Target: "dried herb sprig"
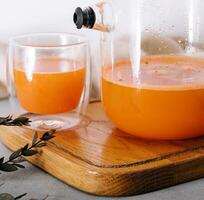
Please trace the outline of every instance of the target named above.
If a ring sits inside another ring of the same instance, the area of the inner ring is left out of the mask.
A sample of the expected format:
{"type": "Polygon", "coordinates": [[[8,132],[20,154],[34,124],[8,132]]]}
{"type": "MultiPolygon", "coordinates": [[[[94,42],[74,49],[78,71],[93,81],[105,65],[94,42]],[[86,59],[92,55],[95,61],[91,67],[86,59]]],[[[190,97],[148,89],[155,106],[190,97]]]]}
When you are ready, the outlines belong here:
{"type": "Polygon", "coordinates": [[[25,161],[24,157],[27,157],[35,155],[38,153],[37,148],[39,148],[45,146],[47,141],[48,141],[55,137],[54,133],[55,135],[56,130],[52,130],[45,132],[38,140],[38,134],[36,131],[33,137],[32,143],[29,147],[29,144],[27,144],[23,147],[12,153],[7,161],[4,162],[5,158],[5,157],[0,158],[0,171],[9,172],[17,171],[20,168],[26,168],[21,163],[25,161]]]}
{"type": "Polygon", "coordinates": [[[26,193],[25,193],[16,197],[14,197],[10,194],[8,193],[1,193],[0,196],[0,200],[16,200],[20,199],[25,196],[28,194],[26,193]]]}
{"type": "Polygon", "coordinates": [[[31,121],[30,122],[29,118],[25,117],[20,117],[13,119],[14,118],[10,115],[6,117],[0,117],[0,125],[9,126],[29,126],[31,121]]]}
{"type": "MultiPolygon", "coordinates": [[[[39,133],[35,132],[32,142],[32,145],[27,144],[22,148],[21,148],[10,155],[9,159],[5,162],[4,161],[4,157],[0,158],[0,171],[8,172],[12,172],[17,170],[20,168],[25,168],[23,164],[19,164],[25,161],[24,156],[26,157],[28,156],[32,156],[38,153],[37,149],[46,145],[46,142],[53,138],[56,131],[57,130],[51,130],[46,132],[45,132],[39,140],[38,138],[38,134],[39,133]]],[[[13,119],[11,115],[10,115],[6,117],[0,117],[0,125],[7,126],[29,126],[31,121],[30,122],[29,118],[24,117],[20,117],[13,119]]],[[[14,197],[10,194],[6,193],[1,193],[0,196],[0,200],[15,200],[20,199],[26,195],[28,193],[25,193],[16,197],[14,197]]]]}

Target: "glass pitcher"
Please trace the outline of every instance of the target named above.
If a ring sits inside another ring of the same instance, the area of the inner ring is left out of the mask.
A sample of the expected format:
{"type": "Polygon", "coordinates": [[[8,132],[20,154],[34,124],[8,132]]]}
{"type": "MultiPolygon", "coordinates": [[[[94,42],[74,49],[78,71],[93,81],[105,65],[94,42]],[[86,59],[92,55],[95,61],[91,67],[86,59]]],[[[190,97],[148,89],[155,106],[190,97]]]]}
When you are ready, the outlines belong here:
{"type": "Polygon", "coordinates": [[[204,1],[200,0],[120,0],[113,0],[111,1],[100,1],[95,5],[82,9],[79,6],[75,11],[73,19],[78,29],[83,28],[95,29],[101,32],[101,46],[102,68],[101,83],[102,101],[105,112],[112,122],[121,130],[139,137],[151,139],[165,139],[169,140],[178,139],[186,139],[202,135],[204,132],[204,20],[202,20],[204,1]]]}

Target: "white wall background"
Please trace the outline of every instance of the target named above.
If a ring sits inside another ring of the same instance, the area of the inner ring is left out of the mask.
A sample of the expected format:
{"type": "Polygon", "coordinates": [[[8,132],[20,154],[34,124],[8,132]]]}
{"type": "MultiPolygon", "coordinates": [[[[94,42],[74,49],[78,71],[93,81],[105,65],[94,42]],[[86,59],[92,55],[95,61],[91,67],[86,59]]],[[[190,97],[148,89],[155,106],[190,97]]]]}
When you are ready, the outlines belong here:
{"type": "MultiPolygon", "coordinates": [[[[72,16],[76,7],[80,6],[82,7],[92,5],[100,0],[0,0],[0,48],[0,70],[0,80],[5,80],[5,48],[3,48],[11,36],[34,32],[63,32],[84,34],[90,39],[92,55],[92,69],[94,74],[99,74],[100,69],[99,54],[99,39],[100,33],[89,30],[77,30],[73,22],[72,16]]],[[[200,33],[204,32],[204,20],[201,19],[204,17],[204,0],[141,0],[149,5],[150,9],[146,22],[151,25],[153,19],[155,23],[161,21],[161,16],[158,11],[160,5],[170,2],[169,11],[164,13],[164,19],[172,18],[178,20],[178,22],[175,28],[181,30],[184,25],[180,15],[182,9],[186,9],[187,15],[192,12],[191,25],[198,19],[197,16],[198,16],[203,25],[198,27],[203,29],[198,31],[195,27],[192,27],[200,33]],[[197,8],[192,10],[190,5],[194,3],[197,2],[197,8]],[[158,7],[152,8],[151,5],[157,1],[158,7]],[[158,15],[158,19],[154,18],[158,15]],[[187,12],[188,8],[190,12],[187,12]],[[171,2],[175,1],[175,3],[171,2]]],[[[127,7],[127,0],[113,0],[117,5],[123,9],[127,7]]],[[[125,33],[130,23],[121,23],[120,29],[125,33]]],[[[98,77],[94,75],[95,83],[99,82],[98,77]]],[[[99,84],[95,84],[95,91],[99,88],[99,84]]],[[[190,25],[187,22],[186,26],[190,25]]],[[[133,2],[139,0],[132,0],[133,2]]],[[[133,13],[134,13],[134,6],[133,9],[133,13]]],[[[202,36],[204,39],[204,34],[202,36]]],[[[185,17],[188,19],[188,16],[185,17]]]]}
{"type": "MultiPolygon", "coordinates": [[[[85,6],[94,4],[97,1],[91,0],[16,0],[0,0],[0,64],[0,80],[3,80],[5,83],[5,49],[4,47],[7,43],[10,37],[21,34],[39,32],[57,32],[76,33],[86,35],[89,39],[90,37],[92,56],[92,61],[93,69],[94,73],[99,73],[100,68],[100,64],[98,61],[99,57],[99,53],[95,51],[97,51],[99,44],[99,33],[88,30],[77,30],[73,22],[72,16],[76,7],[80,6],[84,7],[85,6]]],[[[93,87],[99,87],[97,84],[93,87]]]]}
{"type": "MultiPolygon", "coordinates": [[[[76,32],[76,30],[72,20],[72,18],[74,11],[77,6],[83,6],[87,5],[92,4],[97,1],[89,0],[16,0],[18,1],[12,0],[0,0],[0,41],[6,42],[9,37],[18,34],[34,32],[76,32]]],[[[92,35],[88,35],[92,38],[92,35]]]]}

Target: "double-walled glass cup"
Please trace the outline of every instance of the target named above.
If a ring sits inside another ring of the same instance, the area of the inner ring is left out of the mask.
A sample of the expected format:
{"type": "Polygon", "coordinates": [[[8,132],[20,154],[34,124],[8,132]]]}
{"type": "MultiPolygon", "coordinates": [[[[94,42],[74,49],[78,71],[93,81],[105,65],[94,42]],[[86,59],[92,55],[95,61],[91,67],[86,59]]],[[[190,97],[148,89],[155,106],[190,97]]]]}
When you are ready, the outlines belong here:
{"type": "Polygon", "coordinates": [[[83,120],[83,113],[84,113],[89,99],[90,75],[89,49],[87,40],[80,36],[61,33],[45,33],[41,34],[32,34],[14,37],[10,40],[8,56],[8,69],[10,76],[9,81],[10,91],[14,91],[12,87],[15,86],[16,95],[19,102],[24,111],[23,115],[31,119],[31,128],[39,130],[46,130],[53,129],[62,130],[74,128],[80,124],[83,120]]]}

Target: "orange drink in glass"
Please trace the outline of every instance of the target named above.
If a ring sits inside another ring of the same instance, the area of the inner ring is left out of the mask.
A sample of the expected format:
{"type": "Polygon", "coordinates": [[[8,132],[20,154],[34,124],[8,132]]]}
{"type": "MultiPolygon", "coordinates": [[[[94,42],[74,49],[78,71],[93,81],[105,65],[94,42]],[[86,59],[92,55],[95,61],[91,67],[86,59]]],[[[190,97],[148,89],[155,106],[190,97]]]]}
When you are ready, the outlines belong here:
{"type": "Polygon", "coordinates": [[[43,130],[49,130],[53,128],[60,130],[69,129],[79,125],[83,118],[83,113],[88,102],[89,94],[90,74],[88,44],[85,38],[75,35],[55,33],[45,34],[33,34],[16,37],[11,39],[9,49],[9,57],[8,62],[9,70],[12,71],[16,94],[20,104],[24,111],[24,116],[31,118],[31,128],[43,130]]]}

